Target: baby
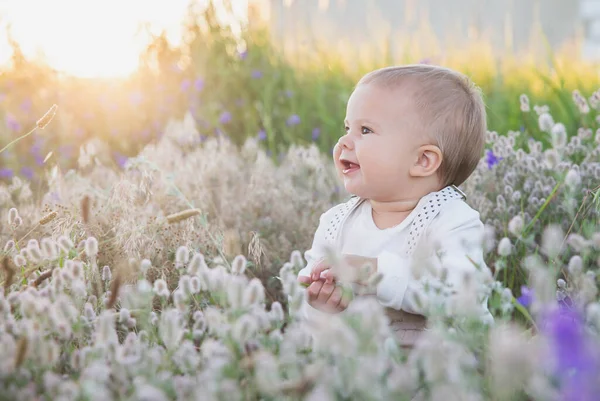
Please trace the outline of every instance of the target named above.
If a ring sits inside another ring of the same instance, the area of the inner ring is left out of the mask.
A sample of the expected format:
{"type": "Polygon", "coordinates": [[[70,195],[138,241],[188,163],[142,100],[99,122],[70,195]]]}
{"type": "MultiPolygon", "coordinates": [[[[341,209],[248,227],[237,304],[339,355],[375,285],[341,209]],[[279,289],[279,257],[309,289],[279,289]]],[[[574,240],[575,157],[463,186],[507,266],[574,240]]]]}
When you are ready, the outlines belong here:
{"type": "MultiPolygon", "coordinates": [[[[347,104],[345,132],[334,148],[334,163],[347,191],[354,196],[347,202],[336,206],[321,215],[311,249],[304,254],[308,264],[299,272],[298,281],[307,287],[307,314],[317,310],[328,313],[342,312],[351,300],[335,282],[343,272],[335,275],[327,255],[332,248],[342,255],[345,268],[359,270],[366,264],[370,264],[369,274],[380,274],[381,279],[376,286],[376,298],[387,309],[393,328],[404,345],[411,346],[427,324],[421,306],[428,302],[423,280],[416,278],[413,269],[426,265],[441,273],[457,294],[487,267],[484,261],[482,241],[484,227],[477,212],[465,202],[466,197],[458,188],[474,171],[483,154],[486,129],[486,111],[480,92],[465,76],[447,68],[427,65],[410,65],[379,69],[368,74],[359,81],[347,104]]],[[[475,304],[485,318],[490,317],[485,298],[475,304]]]]}

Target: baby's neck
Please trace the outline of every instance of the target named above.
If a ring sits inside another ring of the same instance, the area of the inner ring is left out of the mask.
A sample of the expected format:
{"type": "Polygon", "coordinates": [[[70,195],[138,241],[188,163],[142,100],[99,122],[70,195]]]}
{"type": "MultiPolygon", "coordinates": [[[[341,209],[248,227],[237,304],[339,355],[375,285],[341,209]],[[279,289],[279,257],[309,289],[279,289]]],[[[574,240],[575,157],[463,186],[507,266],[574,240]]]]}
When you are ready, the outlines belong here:
{"type": "Polygon", "coordinates": [[[414,210],[420,199],[409,199],[411,200],[406,200],[387,202],[382,202],[371,200],[369,201],[371,205],[373,221],[378,228],[383,229],[393,227],[399,224],[414,210]]]}

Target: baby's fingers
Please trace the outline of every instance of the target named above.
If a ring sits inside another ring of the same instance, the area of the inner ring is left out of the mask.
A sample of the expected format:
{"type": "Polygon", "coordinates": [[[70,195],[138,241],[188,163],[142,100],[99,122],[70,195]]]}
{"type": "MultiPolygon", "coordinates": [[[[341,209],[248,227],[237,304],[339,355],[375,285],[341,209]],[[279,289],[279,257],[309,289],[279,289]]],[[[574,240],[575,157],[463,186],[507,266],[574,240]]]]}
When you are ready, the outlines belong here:
{"type": "Polygon", "coordinates": [[[330,268],[329,264],[323,259],[322,259],[313,267],[311,275],[311,279],[314,281],[321,279],[321,274],[326,270],[330,268]]]}

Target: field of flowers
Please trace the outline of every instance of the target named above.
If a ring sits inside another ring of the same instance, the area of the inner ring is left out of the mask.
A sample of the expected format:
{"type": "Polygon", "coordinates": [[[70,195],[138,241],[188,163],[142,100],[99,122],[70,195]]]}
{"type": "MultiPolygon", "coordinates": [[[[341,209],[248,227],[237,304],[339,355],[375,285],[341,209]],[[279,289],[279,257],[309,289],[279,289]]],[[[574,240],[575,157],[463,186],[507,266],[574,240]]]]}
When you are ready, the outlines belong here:
{"type": "Polygon", "coordinates": [[[450,297],[440,275],[430,289],[440,302],[423,306],[429,316],[430,329],[411,353],[400,347],[392,335],[382,307],[370,297],[356,297],[346,312],[309,325],[298,317],[305,296],[295,277],[304,264],[303,251],[309,248],[321,213],[348,197],[335,174],[329,151],[339,134],[345,102],[357,74],[326,58],[292,66],[259,33],[247,32],[246,48],[238,48],[225,28],[216,27],[209,12],[203,16],[210,31],[197,30],[187,68],[173,70],[184,50],[170,49],[160,37],[149,51],[149,67],[127,82],[110,87],[71,79],[57,81],[49,71],[16,58],[17,67],[0,76],[0,108],[7,125],[0,129],[0,175],[0,400],[474,400],[595,400],[600,392],[600,299],[597,286],[600,255],[600,83],[591,66],[558,60],[546,72],[508,61],[499,66],[483,59],[477,72],[452,59],[437,60],[469,73],[485,90],[491,119],[486,152],[474,174],[461,188],[486,225],[486,261],[492,272],[481,285],[450,297]],[[487,295],[495,323],[488,327],[477,321],[469,305],[480,295],[487,295]],[[52,121],[37,121],[52,103],[60,105],[52,121]],[[8,144],[37,124],[40,128],[20,141],[8,144]]]}

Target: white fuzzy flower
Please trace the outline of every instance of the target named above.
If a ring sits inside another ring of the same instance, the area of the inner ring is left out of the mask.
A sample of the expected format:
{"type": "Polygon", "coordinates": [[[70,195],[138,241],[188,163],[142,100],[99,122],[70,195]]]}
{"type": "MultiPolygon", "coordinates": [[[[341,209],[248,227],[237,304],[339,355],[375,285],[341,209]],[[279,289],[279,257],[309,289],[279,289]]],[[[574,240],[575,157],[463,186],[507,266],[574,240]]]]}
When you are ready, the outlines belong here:
{"type": "Polygon", "coordinates": [[[529,112],[530,110],[530,105],[528,96],[525,94],[521,94],[520,97],[520,108],[522,112],[529,112]]]}
{"type": "Polygon", "coordinates": [[[197,276],[193,276],[190,280],[190,284],[192,293],[195,294],[199,293],[202,289],[202,284],[200,278],[197,276]]]}
{"type": "Polygon", "coordinates": [[[14,248],[15,250],[15,242],[14,240],[10,240],[5,244],[4,251],[7,254],[11,253],[14,248]]]}
{"type": "Polygon", "coordinates": [[[173,301],[174,305],[178,311],[182,312],[182,313],[186,311],[187,307],[187,298],[181,287],[173,292],[173,301]]]}
{"type": "Polygon", "coordinates": [[[573,250],[577,252],[581,252],[588,248],[592,244],[588,241],[582,236],[578,234],[572,233],[567,238],[567,243],[573,250]]]}
{"type": "Polygon", "coordinates": [[[519,237],[521,234],[523,230],[524,226],[524,221],[522,217],[523,216],[518,215],[513,217],[510,221],[508,225],[508,229],[511,234],[517,237],[519,237]]]}
{"type": "Polygon", "coordinates": [[[542,253],[551,258],[555,257],[562,253],[563,248],[563,244],[564,234],[562,228],[558,225],[548,225],[544,230],[542,235],[541,248],[542,253]]]}
{"type": "Polygon", "coordinates": [[[263,351],[259,351],[252,355],[255,362],[255,371],[256,383],[260,391],[271,395],[275,395],[281,382],[280,371],[276,358],[269,352],[263,351]]]}
{"type": "Polygon", "coordinates": [[[63,235],[58,238],[57,243],[58,245],[64,253],[67,253],[72,249],[74,245],[72,241],[67,237],[67,236],[63,235]]]}
{"type": "Polygon", "coordinates": [[[84,306],[84,314],[88,321],[93,322],[96,318],[96,314],[94,309],[91,303],[87,302],[84,306]]]}
{"type": "Polygon", "coordinates": [[[544,153],[544,165],[549,169],[554,169],[560,162],[560,157],[558,153],[555,149],[547,149],[544,153]]]}
{"type": "Polygon", "coordinates": [[[565,182],[568,187],[572,189],[576,189],[580,186],[582,181],[580,175],[578,171],[574,169],[570,169],[567,174],[565,178],[565,182]]]}
{"type": "Polygon", "coordinates": [[[118,320],[120,323],[124,323],[132,316],[127,308],[121,308],[119,312],[119,316],[118,320]]]}
{"type": "Polygon", "coordinates": [[[177,249],[175,257],[177,267],[180,268],[187,264],[189,260],[189,249],[185,246],[181,246],[177,249]]]}
{"type": "Polygon", "coordinates": [[[247,262],[246,258],[242,255],[239,255],[234,258],[231,269],[232,269],[232,274],[239,275],[243,275],[245,271],[247,262]]]}
{"type": "Polygon", "coordinates": [[[110,281],[112,278],[112,273],[110,267],[106,265],[107,266],[103,266],[101,277],[102,280],[105,281],[110,281]]]}
{"type": "Polygon", "coordinates": [[[43,253],[45,259],[50,260],[55,260],[58,256],[58,247],[55,241],[54,241],[50,238],[45,237],[41,241],[41,246],[43,253]]]}
{"type": "Polygon", "coordinates": [[[260,280],[254,277],[250,282],[248,286],[244,289],[243,298],[243,303],[246,307],[251,305],[263,303],[264,299],[264,288],[260,280]]]}
{"type": "Polygon", "coordinates": [[[104,310],[98,317],[97,322],[97,328],[95,332],[95,344],[102,346],[111,344],[114,345],[118,344],[118,339],[117,334],[115,330],[115,322],[112,311],[104,310]]]}
{"type": "Polygon", "coordinates": [[[189,264],[188,265],[187,271],[189,275],[193,276],[197,275],[200,271],[204,271],[208,269],[208,267],[206,264],[204,257],[205,256],[200,253],[195,253],[192,257],[189,264]]]}
{"type": "Polygon", "coordinates": [[[13,259],[13,261],[16,267],[22,267],[26,265],[27,263],[27,262],[26,258],[19,254],[20,255],[16,255],[13,259]]]}
{"type": "Polygon", "coordinates": [[[540,130],[541,130],[545,132],[551,132],[551,131],[554,126],[554,121],[552,117],[549,113],[545,112],[540,115],[538,119],[539,126],[540,130]]]}
{"type": "Polygon", "coordinates": [[[85,242],[85,252],[89,259],[97,256],[98,252],[98,242],[96,238],[94,237],[89,237],[85,242]]]}
{"type": "Polygon", "coordinates": [[[184,275],[180,276],[178,287],[182,291],[184,296],[187,297],[191,296],[193,292],[191,287],[190,276],[186,275],[184,275]]]}
{"type": "Polygon", "coordinates": [[[232,329],[232,336],[238,343],[243,344],[249,339],[254,336],[258,328],[256,320],[252,315],[246,314],[237,320],[232,329]]]}
{"type": "Polygon", "coordinates": [[[157,279],[154,283],[153,288],[154,291],[159,297],[163,297],[168,298],[170,294],[166,281],[162,279],[157,279]]]}
{"type": "Polygon", "coordinates": [[[19,216],[18,211],[16,208],[10,208],[8,214],[8,225],[11,226],[15,225],[16,221],[16,220],[19,216]]]}
{"type": "Polygon", "coordinates": [[[500,256],[506,257],[510,255],[512,251],[512,245],[510,239],[506,237],[504,237],[499,242],[497,251],[500,256]]]}
{"type": "Polygon", "coordinates": [[[272,303],[270,313],[270,317],[273,321],[277,322],[281,322],[283,321],[285,317],[283,309],[281,303],[280,303],[276,301],[272,303]]]}
{"type": "Polygon", "coordinates": [[[180,313],[175,309],[168,309],[161,312],[159,327],[159,333],[163,342],[168,350],[173,350],[177,348],[181,342],[184,334],[184,330],[181,324],[180,313]]]}
{"type": "Polygon", "coordinates": [[[569,261],[568,265],[568,269],[569,273],[575,276],[576,276],[580,275],[583,271],[583,262],[582,258],[578,255],[573,255],[569,261]]]}
{"type": "Polygon", "coordinates": [[[551,132],[553,147],[558,148],[564,148],[567,144],[567,135],[566,128],[563,123],[558,123],[553,126],[551,132]]]}
{"type": "Polygon", "coordinates": [[[141,271],[143,276],[145,277],[148,271],[151,267],[152,266],[151,261],[147,259],[143,259],[140,264],[140,269],[141,271]]]}

